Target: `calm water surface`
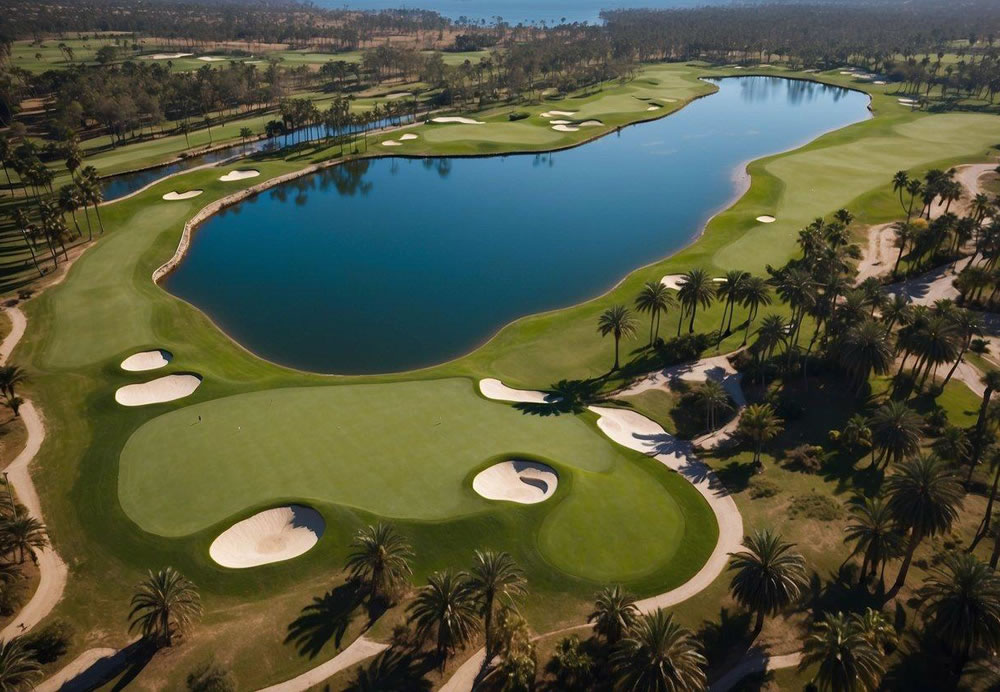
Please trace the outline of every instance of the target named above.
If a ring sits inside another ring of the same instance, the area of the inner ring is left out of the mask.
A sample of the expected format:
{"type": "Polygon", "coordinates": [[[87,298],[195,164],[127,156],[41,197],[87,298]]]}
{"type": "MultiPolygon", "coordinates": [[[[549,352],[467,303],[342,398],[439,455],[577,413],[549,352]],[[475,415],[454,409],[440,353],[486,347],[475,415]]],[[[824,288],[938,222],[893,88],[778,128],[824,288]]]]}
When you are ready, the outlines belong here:
{"type": "Polygon", "coordinates": [[[620,9],[640,6],[656,9],[682,8],[725,3],[702,0],[643,0],[638,3],[634,0],[413,0],[409,2],[398,0],[320,0],[318,5],[331,8],[347,7],[366,10],[396,9],[400,8],[432,10],[454,20],[465,19],[492,24],[498,16],[510,25],[529,24],[575,22],[599,23],[601,9],[620,9]]]}
{"type": "Polygon", "coordinates": [[[565,152],[488,158],[378,159],[342,165],[274,188],[211,218],[195,233],[189,255],[166,281],[167,290],[203,309],[232,337],[262,357],[301,369],[334,373],[371,373],[397,371],[439,363],[469,351],[516,317],[574,304],[606,291],[630,271],[686,246],[711,215],[731,200],[743,162],[803,144],[823,132],[867,118],[868,97],[859,93],[806,82],[764,77],[720,79],[720,91],[658,121],[639,125],[565,152]]]}

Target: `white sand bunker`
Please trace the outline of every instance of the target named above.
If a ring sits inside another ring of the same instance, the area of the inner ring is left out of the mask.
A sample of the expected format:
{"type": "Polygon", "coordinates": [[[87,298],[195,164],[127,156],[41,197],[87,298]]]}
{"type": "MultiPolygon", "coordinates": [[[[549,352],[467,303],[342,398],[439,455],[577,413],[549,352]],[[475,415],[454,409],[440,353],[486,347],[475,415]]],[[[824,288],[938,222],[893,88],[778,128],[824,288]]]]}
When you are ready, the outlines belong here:
{"type": "Polygon", "coordinates": [[[906,105],[916,105],[919,103],[917,100],[908,98],[898,98],[897,100],[899,104],[906,105]]]}
{"type": "Polygon", "coordinates": [[[468,118],[455,116],[451,117],[446,116],[444,117],[437,117],[432,119],[432,122],[445,124],[449,123],[472,124],[485,124],[484,122],[468,118]]]}
{"type": "Polygon", "coordinates": [[[647,106],[646,111],[652,111],[659,110],[660,108],[660,106],[659,106],[652,105],[648,107],[647,106]]]}
{"type": "Polygon", "coordinates": [[[878,85],[885,85],[888,83],[884,80],[875,80],[873,83],[873,84],[878,85]]]}
{"type": "Polygon", "coordinates": [[[603,122],[596,119],[592,119],[577,123],[578,127],[590,127],[603,126],[603,122]]]}
{"type": "Polygon", "coordinates": [[[256,170],[234,170],[220,177],[219,180],[225,182],[229,182],[242,180],[259,176],[260,172],[256,170]]]}
{"type": "Polygon", "coordinates": [[[482,394],[489,399],[519,403],[528,403],[549,404],[561,401],[561,397],[539,391],[515,389],[507,386],[497,379],[493,378],[485,378],[479,381],[479,387],[482,394]]]}
{"type": "Polygon", "coordinates": [[[292,559],[309,551],[318,541],[325,531],[325,520],[315,509],[298,505],[290,505],[263,511],[235,524],[218,536],[211,545],[209,551],[211,558],[221,566],[237,569],[247,568],[292,559]]]}
{"type": "Polygon", "coordinates": [[[168,201],[176,201],[190,199],[199,196],[204,191],[200,190],[191,190],[183,192],[172,191],[167,193],[162,196],[162,199],[168,201]]]}
{"type": "Polygon", "coordinates": [[[381,145],[390,147],[395,146],[401,146],[401,142],[392,140],[386,140],[382,142],[381,141],[381,145]]]}
{"type": "Polygon", "coordinates": [[[767,215],[764,215],[756,217],[756,221],[767,224],[770,223],[774,223],[777,219],[773,216],[767,215]]]}
{"type": "Polygon", "coordinates": [[[224,61],[228,59],[225,57],[211,56],[199,56],[197,59],[201,61],[209,62],[213,62],[224,61]]]}
{"type": "Polygon", "coordinates": [[[572,121],[563,119],[557,119],[553,120],[549,120],[550,124],[555,125],[567,125],[572,123],[572,121]]]}
{"type": "Polygon", "coordinates": [[[386,94],[384,98],[390,100],[394,100],[410,96],[412,94],[409,92],[404,92],[395,92],[386,94]]]}
{"type": "Polygon", "coordinates": [[[558,484],[558,475],[550,466],[536,462],[512,460],[498,463],[478,473],[473,480],[473,489],[480,495],[488,499],[509,501],[524,504],[535,504],[548,499],[555,491],[558,484]]]}
{"type": "Polygon", "coordinates": [[[577,112],[573,111],[551,110],[552,111],[547,111],[540,114],[542,118],[564,117],[568,117],[573,115],[577,112]]]}
{"type": "Polygon", "coordinates": [[[411,133],[407,133],[400,136],[399,139],[401,141],[408,141],[418,139],[418,135],[411,133]]]}
{"type": "Polygon", "coordinates": [[[155,54],[148,56],[148,59],[157,60],[167,60],[176,59],[184,57],[188,57],[194,55],[191,53],[181,53],[161,53],[155,54]]]}
{"type": "Polygon", "coordinates": [[[201,376],[190,374],[175,374],[158,378],[144,383],[127,385],[119,388],[115,394],[116,401],[123,406],[140,406],[171,401],[189,396],[198,388],[202,381],[201,376]]]}
{"type": "Polygon", "coordinates": [[[577,132],[581,128],[570,125],[564,124],[558,124],[553,126],[552,125],[552,129],[557,131],[564,132],[577,132]]]}
{"type": "Polygon", "coordinates": [[[126,371],[137,372],[157,369],[166,366],[172,358],[172,354],[165,350],[158,349],[154,350],[136,353],[123,360],[120,367],[126,371]]]}

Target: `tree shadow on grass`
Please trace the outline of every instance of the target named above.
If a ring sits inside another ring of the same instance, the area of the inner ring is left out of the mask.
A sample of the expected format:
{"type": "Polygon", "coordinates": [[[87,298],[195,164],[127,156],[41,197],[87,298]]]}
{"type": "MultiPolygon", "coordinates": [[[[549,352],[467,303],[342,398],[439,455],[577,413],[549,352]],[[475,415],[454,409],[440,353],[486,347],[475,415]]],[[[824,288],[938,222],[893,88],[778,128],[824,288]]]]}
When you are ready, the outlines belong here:
{"type": "Polygon", "coordinates": [[[724,664],[735,653],[742,656],[746,649],[746,642],[750,635],[751,615],[746,612],[738,612],[734,614],[726,607],[721,607],[719,613],[719,620],[706,620],[698,630],[697,635],[703,646],[703,652],[711,668],[724,664]]]}
{"type": "MultiPolygon", "coordinates": [[[[111,680],[121,672],[111,689],[115,691],[125,689],[142,671],[151,660],[159,648],[145,639],[140,639],[107,659],[103,659],[94,665],[103,664],[104,680],[111,680]]],[[[70,684],[64,685],[62,689],[94,689],[94,687],[83,685],[76,687],[70,684]]]]}
{"type": "Polygon", "coordinates": [[[314,598],[312,603],[303,608],[299,616],[289,625],[285,643],[294,643],[300,656],[316,657],[330,640],[334,640],[334,645],[339,649],[343,637],[354,617],[355,610],[363,601],[359,586],[353,582],[348,582],[331,590],[322,596],[314,598]]]}
{"type": "Polygon", "coordinates": [[[424,677],[438,666],[434,656],[407,648],[392,647],[380,653],[365,666],[358,671],[353,681],[346,689],[351,690],[392,690],[396,692],[429,692],[434,685],[424,677]]]}
{"type": "Polygon", "coordinates": [[[749,462],[729,461],[726,465],[716,469],[715,474],[726,488],[732,493],[737,493],[745,491],[749,486],[750,482],[755,475],[755,468],[753,464],[749,462]]]}
{"type": "Polygon", "coordinates": [[[607,377],[582,380],[562,380],[552,385],[546,393],[547,401],[543,403],[525,402],[514,403],[514,408],[526,414],[542,416],[553,416],[567,414],[577,414],[583,412],[587,406],[601,399],[600,393],[607,377]]]}

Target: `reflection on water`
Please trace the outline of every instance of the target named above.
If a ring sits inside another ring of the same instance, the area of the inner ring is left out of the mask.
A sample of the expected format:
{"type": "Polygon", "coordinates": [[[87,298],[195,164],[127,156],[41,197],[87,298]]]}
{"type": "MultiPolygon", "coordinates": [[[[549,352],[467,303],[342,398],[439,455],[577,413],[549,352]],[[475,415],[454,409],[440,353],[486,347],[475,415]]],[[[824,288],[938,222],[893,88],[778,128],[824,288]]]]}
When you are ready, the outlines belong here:
{"type": "Polygon", "coordinates": [[[681,248],[734,193],[734,174],[745,161],[801,145],[823,132],[867,118],[867,95],[776,78],[744,77],[719,81],[720,93],[696,101],[675,114],[566,151],[485,158],[382,158],[353,162],[288,182],[209,219],[194,236],[190,253],[166,282],[166,289],[200,307],[240,343],[270,360],[320,372],[363,373],[395,371],[441,362],[469,351],[514,318],[583,301],[610,288],[629,272],[681,248]]]}

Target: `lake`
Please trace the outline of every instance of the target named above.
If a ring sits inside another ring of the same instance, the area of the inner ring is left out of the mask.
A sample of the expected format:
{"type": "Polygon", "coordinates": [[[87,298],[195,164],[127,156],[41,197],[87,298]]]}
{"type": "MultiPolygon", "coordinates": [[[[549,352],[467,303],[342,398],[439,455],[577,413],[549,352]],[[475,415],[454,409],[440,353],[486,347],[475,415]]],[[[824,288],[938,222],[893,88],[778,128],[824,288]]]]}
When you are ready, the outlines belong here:
{"type": "Polygon", "coordinates": [[[266,359],[309,371],[352,374],[400,371],[439,363],[469,352],[517,317],[578,303],[607,291],[631,270],[664,257],[688,244],[715,212],[732,202],[744,162],[801,145],[822,133],[869,118],[866,94],[809,82],[767,77],[719,79],[720,90],[663,119],[634,126],[574,149],[555,153],[483,158],[373,159],[353,162],[297,179],[251,198],[209,219],[195,232],[189,254],[165,282],[165,289],[201,308],[231,337],[266,359]]]}

